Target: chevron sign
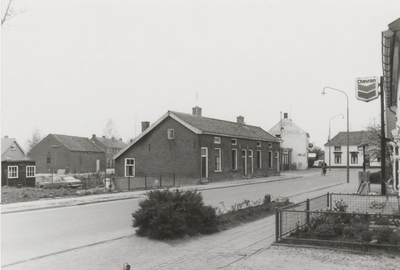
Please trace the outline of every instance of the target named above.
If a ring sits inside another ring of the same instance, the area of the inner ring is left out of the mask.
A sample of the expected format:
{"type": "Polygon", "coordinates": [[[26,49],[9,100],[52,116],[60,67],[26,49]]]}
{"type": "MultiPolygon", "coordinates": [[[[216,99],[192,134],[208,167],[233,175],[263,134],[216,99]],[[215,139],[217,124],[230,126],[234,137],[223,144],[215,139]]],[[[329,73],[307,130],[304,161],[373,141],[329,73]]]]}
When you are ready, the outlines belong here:
{"type": "Polygon", "coordinates": [[[371,101],[378,98],[379,94],[378,89],[378,83],[379,81],[377,77],[367,77],[365,78],[357,78],[356,81],[356,98],[359,100],[367,102],[371,101]]]}

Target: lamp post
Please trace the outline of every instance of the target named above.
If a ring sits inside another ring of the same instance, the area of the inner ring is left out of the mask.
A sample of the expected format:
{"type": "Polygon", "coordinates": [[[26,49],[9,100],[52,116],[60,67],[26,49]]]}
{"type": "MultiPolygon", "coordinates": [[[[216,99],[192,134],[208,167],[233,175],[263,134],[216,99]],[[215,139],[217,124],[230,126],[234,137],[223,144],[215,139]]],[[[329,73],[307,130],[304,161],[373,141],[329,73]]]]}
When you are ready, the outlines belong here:
{"type": "Polygon", "coordinates": [[[348,96],[344,91],[330,87],[324,87],[322,94],[325,95],[325,89],[328,89],[336,91],[343,93],[346,97],[347,103],[347,153],[346,157],[347,163],[347,183],[349,183],[349,101],[348,96]]]}
{"type": "MultiPolygon", "coordinates": [[[[329,131],[328,142],[330,142],[331,138],[331,121],[334,117],[335,118],[339,116],[343,116],[341,117],[344,118],[343,114],[338,114],[340,115],[333,116],[329,121],[329,131]]],[[[329,145],[329,171],[331,171],[331,145],[329,145]]]]}

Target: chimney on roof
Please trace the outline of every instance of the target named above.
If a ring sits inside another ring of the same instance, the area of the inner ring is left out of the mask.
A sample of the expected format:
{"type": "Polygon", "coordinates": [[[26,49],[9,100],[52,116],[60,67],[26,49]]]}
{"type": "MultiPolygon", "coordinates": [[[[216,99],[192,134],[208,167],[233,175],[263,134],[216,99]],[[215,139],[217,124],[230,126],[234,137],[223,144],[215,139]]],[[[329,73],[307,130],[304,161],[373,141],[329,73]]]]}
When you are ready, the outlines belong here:
{"type": "Polygon", "coordinates": [[[244,119],[244,117],[242,116],[237,116],[237,123],[243,125],[245,124],[244,119]]]}
{"type": "Polygon", "coordinates": [[[95,139],[96,137],[96,135],[94,134],[92,134],[92,139],[95,139]]]}
{"type": "Polygon", "coordinates": [[[7,134],[6,136],[5,134],[4,138],[8,138],[7,134]]]}
{"type": "Polygon", "coordinates": [[[147,121],[143,121],[142,124],[142,132],[144,132],[148,127],[149,129],[150,124],[151,123],[147,121]]]}
{"type": "Polygon", "coordinates": [[[195,116],[200,116],[201,118],[202,114],[202,108],[201,108],[197,106],[196,106],[192,108],[192,114],[195,116]]]}
{"type": "Polygon", "coordinates": [[[288,113],[284,113],[284,118],[287,119],[288,117],[288,113]]]}
{"type": "Polygon", "coordinates": [[[105,134],[104,136],[103,134],[102,138],[106,138],[105,134]]]}

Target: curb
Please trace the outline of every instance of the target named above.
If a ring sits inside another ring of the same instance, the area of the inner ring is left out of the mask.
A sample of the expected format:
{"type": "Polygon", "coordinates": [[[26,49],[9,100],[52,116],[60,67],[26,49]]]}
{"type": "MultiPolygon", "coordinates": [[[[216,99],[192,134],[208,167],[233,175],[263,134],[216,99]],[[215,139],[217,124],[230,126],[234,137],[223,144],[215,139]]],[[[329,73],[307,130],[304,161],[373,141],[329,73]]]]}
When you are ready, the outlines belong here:
{"type": "MultiPolygon", "coordinates": [[[[8,210],[3,208],[1,214],[10,214],[15,213],[32,211],[57,208],[79,206],[92,204],[99,203],[104,203],[114,201],[126,200],[131,199],[139,199],[140,195],[129,195],[122,197],[112,197],[104,199],[99,198],[90,201],[86,201],[69,204],[51,205],[46,205],[29,208],[23,209],[18,209],[6,211],[8,210]]],[[[198,188],[199,191],[204,190],[220,189],[250,185],[261,184],[272,182],[285,181],[305,177],[301,175],[294,175],[292,176],[282,176],[282,178],[262,181],[235,183],[233,182],[226,185],[217,186],[207,185],[201,185],[202,188],[198,188]]],[[[188,189],[196,189],[191,186],[189,187],[178,187],[174,189],[179,189],[183,190],[188,189]]],[[[142,195],[143,194],[148,191],[143,191],[142,195]]],[[[50,201],[55,203],[55,200],[50,201]]]]}

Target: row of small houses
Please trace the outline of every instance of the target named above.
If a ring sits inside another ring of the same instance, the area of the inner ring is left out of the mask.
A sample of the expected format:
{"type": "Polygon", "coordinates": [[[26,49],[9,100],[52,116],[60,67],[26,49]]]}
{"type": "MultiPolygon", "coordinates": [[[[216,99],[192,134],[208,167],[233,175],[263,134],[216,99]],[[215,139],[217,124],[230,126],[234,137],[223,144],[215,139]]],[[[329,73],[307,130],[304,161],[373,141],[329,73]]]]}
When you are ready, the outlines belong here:
{"type": "MultiPolygon", "coordinates": [[[[94,136],[90,138],[52,134],[48,135],[29,151],[29,160],[24,161],[25,153],[15,140],[4,138],[9,143],[2,145],[2,185],[35,185],[35,173],[52,173],[62,169],[71,174],[95,172],[104,172],[108,168],[115,169],[114,181],[120,184],[119,188],[130,188],[144,186],[148,180],[170,182],[174,185],[195,184],[204,182],[253,177],[264,177],[278,174],[281,170],[308,169],[309,135],[289,119],[287,114],[268,132],[259,127],[246,124],[242,116],[238,116],[236,122],[225,121],[202,116],[202,109],[196,106],[191,114],[169,111],[151,125],[147,122],[142,122],[142,133],[127,145],[120,140],[94,136]],[[14,154],[21,148],[20,156],[14,154]],[[14,145],[13,149],[6,146],[14,145]]],[[[347,160],[337,158],[338,153],[335,149],[333,167],[344,167],[347,160]]],[[[352,154],[351,166],[356,167],[363,166],[359,159],[354,159],[352,154]]],[[[345,149],[342,144],[341,153],[345,149]]],[[[334,143],[334,139],[327,143],[334,143]]],[[[356,154],[360,155],[359,149],[356,154]]]]}

